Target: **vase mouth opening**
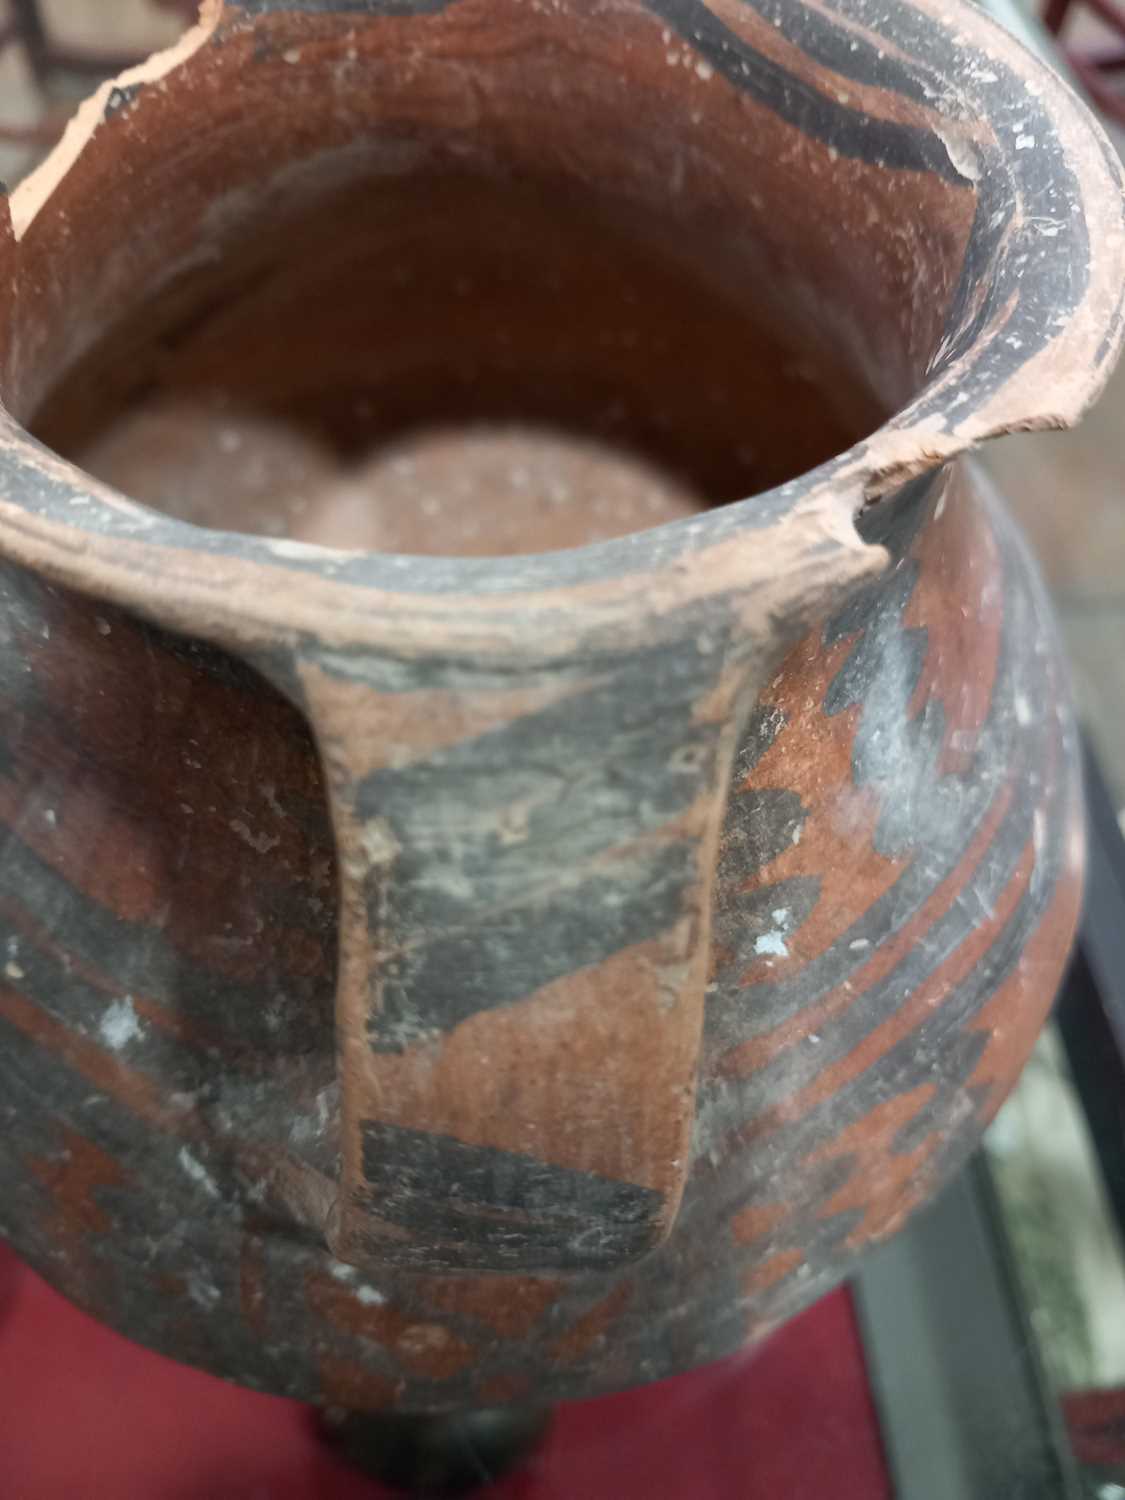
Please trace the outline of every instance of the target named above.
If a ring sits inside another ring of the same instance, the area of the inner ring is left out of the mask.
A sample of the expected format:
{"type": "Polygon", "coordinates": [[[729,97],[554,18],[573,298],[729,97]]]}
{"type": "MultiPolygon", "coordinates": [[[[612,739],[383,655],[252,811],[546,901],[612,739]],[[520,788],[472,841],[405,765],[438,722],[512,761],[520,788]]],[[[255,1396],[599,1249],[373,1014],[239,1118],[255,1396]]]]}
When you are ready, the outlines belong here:
{"type": "MultiPolygon", "coordinates": [[[[1027,94],[1023,136],[1005,141],[946,84],[939,116],[932,85],[941,63],[879,48],[845,16],[802,48],[798,31],[716,5],[686,30],[674,5],[617,0],[596,9],[460,0],[389,18],[267,5],[208,7],[204,26],[174,65],[102,95],[82,146],[32,213],[19,203],[9,338],[0,378],[5,405],[42,442],[96,480],[158,512],[203,527],[367,552],[491,557],[584,547],[764,495],[857,451],[880,448],[871,494],[963,447],[958,424],[1047,425],[1052,416],[995,408],[996,395],[1074,317],[1075,296],[1045,308],[1026,288],[1070,255],[1054,281],[1073,292],[1077,191],[1065,148],[1027,94]],[[1055,217],[1028,229],[1028,200],[1034,191],[1055,217]],[[1051,159],[1028,178],[1023,137],[1051,159]]],[[[981,90],[1013,68],[975,65],[981,90]]]]}
{"type": "Polygon", "coordinates": [[[544,552],[607,541],[763,493],[826,462],[877,427],[891,410],[840,339],[812,321],[730,225],[699,232],[670,205],[617,197],[591,184],[500,162],[450,161],[443,144],[383,142],[369,154],[348,146],[329,160],[283,164],[261,197],[217,197],[180,264],[150,292],[144,287],[26,417],[31,433],[92,476],[151,508],[195,525],[375,553],[488,556],[544,552]]]}

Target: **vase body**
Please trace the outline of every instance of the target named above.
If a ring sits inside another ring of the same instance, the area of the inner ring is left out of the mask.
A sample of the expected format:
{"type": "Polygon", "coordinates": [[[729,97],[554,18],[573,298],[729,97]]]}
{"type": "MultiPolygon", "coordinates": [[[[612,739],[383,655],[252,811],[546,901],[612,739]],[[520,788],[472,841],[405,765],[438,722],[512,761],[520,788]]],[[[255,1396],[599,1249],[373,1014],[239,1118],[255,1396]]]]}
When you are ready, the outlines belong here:
{"type": "Polygon", "coordinates": [[[1016,1078],[1052,1000],[1078,919],[1082,840],[1076,748],[1061,659],[1036,571],[1001,504],[960,454],[993,433],[1075,419],[1117,353],[1122,245],[1120,177],[1098,133],[1070,97],[979,16],[903,5],[877,24],[865,9],[645,2],[532,7],[494,0],[297,4],[212,4],[182,45],[92,100],[69,138],[11,202],[0,517],[3,724],[0,1231],[67,1296],[145,1344],[258,1388],[334,1405],[432,1410],[598,1395],[731,1353],[829,1288],[958,1169],[1016,1078]],[[595,431],[644,451],[716,508],[645,490],[662,527],[645,531],[616,477],[617,524],[601,533],[598,454],[565,471],[578,532],[545,509],[493,516],[494,453],[458,513],[396,508],[413,483],[345,495],[332,491],[342,534],[254,524],[254,497],[144,493],[158,430],[161,475],[205,472],[182,402],[252,391],[257,414],[374,447],[435,413],[444,433],[427,475],[438,491],[495,414],[577,428],[617,381],[630,412],[595,431]],[[740,274],[777,278],[756,326],[783,351],[789,319],[806,354],[756,366],[720,335],[740,274]],[[608,270],[551,218],[554,194],[593,180],[608,270]],[[603,128],[633,102],[641,129],[671,109],[677,129],[649,159],[603,128]],[[147,508],[90,473],[122,461],[112,414],[140,409],[126,488],[147,508]],[[715,233],[716,281],[682,280],[687,231],[715,233]],[[631,267],[613,196],[631,201],[654,259],[631,267]],[[640,331],[600,338],[596,320],[633,295],[640,331]],[[471,293],[451,310],[436,269],[461,255],[471,293]],[[773,440],[739,445],[753,397],[773,440]],[[536,300],[527,266],[543,259],[556,281],[536,300]],[[183,131],[188,108],[214,122],[211,143],[183,131]],[[411,227],[389,254],[383,221],[411,227]]]}

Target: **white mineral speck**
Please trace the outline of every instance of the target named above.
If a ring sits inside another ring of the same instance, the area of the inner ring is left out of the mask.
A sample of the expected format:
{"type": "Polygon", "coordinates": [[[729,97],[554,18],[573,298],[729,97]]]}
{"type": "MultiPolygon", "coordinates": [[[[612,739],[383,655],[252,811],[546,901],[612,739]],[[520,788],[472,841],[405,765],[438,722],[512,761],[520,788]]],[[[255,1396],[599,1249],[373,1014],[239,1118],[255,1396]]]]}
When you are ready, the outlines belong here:
{"type": "Polygon", "coordinates": [[[106,1010],[99,1025],[99,1032],[106,1045],[114,1051],[121,1051],[132,1041],[140,1038],[143,1034],[143,1028],[139,1020],[131,996],[127,996],[113,1003],[106,1010]]]}
{"type": "Polygon", "coordinates": [[[204,1166],[192,1153],[187,1146],[183,1146],[178,1153],[178,1160],[183,1170],[189,1178],[203,1188],[208,1195],[216,1198],[220,1196],[217,1184],[204,1166]]]}
{"type": "Polygon", "coordinates": [[[266,854],[280,843],[280,835],[253,834],[247,824],[240,819],[230,820],[229,826],[234,833],[250,847],[260,854],[266,854]]]}
{"type": "Polygon", "coordinates": [[[778,930],[761,935],[757,938],[755,944],[755,953],[759,955],[772,955],[782,957],[788,956],[788,949],[784,940],[784,934],[778,930]]]}
{"type": "Polygon", "coordinates": [[[361,836],[361,842],[369,867],[390,865],[402,850],[390,825],[383,818],[374,818],[365,823],[361,836]]]}
{"type": "Polygon", "coordinates": [[[192,1273],[187,1279],[187,1292],[192,1301],[205,1310],[209,1310],[215,1307],[221,1299],[221,1293],[217,1287],[196,1273],[192,1273]]]}

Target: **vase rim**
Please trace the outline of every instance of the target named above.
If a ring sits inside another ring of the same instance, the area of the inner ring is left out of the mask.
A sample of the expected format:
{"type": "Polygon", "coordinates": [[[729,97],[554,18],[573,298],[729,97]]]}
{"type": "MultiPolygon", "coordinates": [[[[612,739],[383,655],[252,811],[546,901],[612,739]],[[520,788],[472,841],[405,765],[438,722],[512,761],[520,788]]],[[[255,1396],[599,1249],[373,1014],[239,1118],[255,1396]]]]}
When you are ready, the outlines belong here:
{"type": "MultiPolygon", "coordinates": [[[[1098,396],[1114,364],[1125,332],[1125,175],[1099,124],[1066,84],[1008,32],[965,0],[898,0],[879,9],[879,37],[900,62],[912,45],[927,48],[929,72],[955,81],[931,112],[946,171],[977,186],[978,205],[963,277],[979,295],[966,295],[916,394],[875,431],[828,461],[774,488],[655,528],[546,554],[475,558],[336,551],[308,543],[202,528],[132,501],[39,444],[7,412],[1,415],[0,551],[75,588],[118,600],[163,623],[194,631],[199,611],[215,611],[222,593],[223,637],[276,637],[285,624],[275,613],[311,580],[355,594],[418,595],[436,610],[441,600],[482,601],[486,615],[534,612],[560,589],[603,591],[617,582],[651,591],[654,581],[681,577],[689,560],[713,572],[702,593],[729,588],[728,556],[737,570],[764,573],[761,542],[796,517],[811,547],[830,541],[851,555],[868,550],[853,527],[861,510],[991,438],[1011,431],[1069,427],[1098,396]],[[971,116],[985,122],[987,139],[974,141],[962,127],[971,116]],[[283,585],[271,600],[269,579],[283,585]]],[[[111,98],[192,65],[225,25],[282,12],[379,12],[378,0],[205,0],[201,21],[172,48],[99,90],[82,108],[58,148],[10,198],[8,233],[19,238],[50,204],[51,192],[109,118],[111,98]]],[[[693,18],[715,13],[695,0],[634,0],[701,46],[710,69],[721,59],[693,18]]],[[[875,35],[869,0],[842,0],[830,21],[860,37],[875,35]]],[[[760,0],[763,12],[812,13],[813,8],[760,0]]],[[[308,618],[317,618],[330,594],[318,587],[308,618]]],[[[475,0],[426,0],[430,11],[475,0]]]]}

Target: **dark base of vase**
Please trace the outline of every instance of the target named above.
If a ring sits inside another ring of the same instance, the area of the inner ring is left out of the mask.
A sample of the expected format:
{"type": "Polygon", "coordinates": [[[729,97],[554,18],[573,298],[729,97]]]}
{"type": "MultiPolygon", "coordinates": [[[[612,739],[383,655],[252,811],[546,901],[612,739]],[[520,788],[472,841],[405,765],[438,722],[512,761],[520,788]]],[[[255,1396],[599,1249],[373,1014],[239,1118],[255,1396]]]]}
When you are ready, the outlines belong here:
{"type": "Polygon", "coordinates": [[[328,1439],[349,1462],[383,1484],[413,1496],[451,1496],[465,1494],[494,1481],[526,1461],[545,1436],[553,1417],[549,1408],[513,1406],[442,1414],[375,1414],[347,1411],[325,1413],[321,1426],[328,1439]]]}

